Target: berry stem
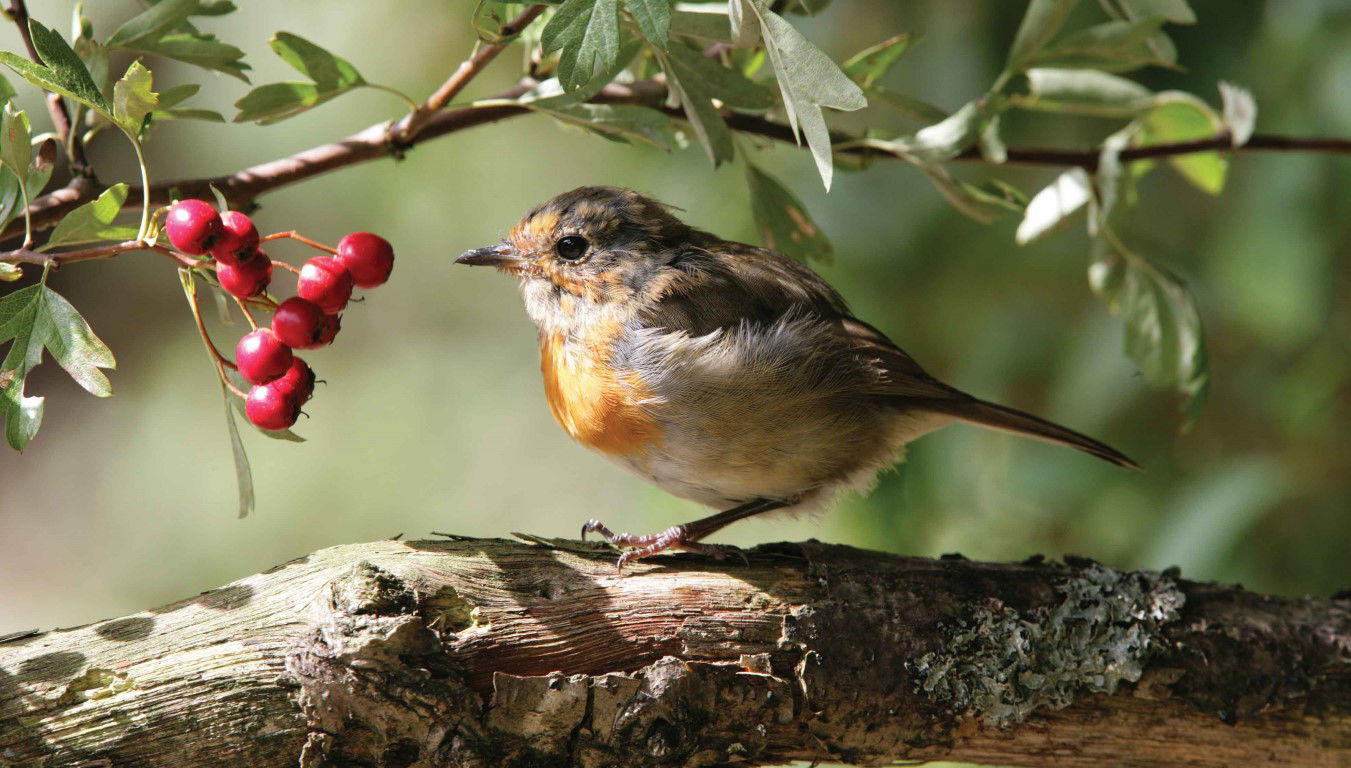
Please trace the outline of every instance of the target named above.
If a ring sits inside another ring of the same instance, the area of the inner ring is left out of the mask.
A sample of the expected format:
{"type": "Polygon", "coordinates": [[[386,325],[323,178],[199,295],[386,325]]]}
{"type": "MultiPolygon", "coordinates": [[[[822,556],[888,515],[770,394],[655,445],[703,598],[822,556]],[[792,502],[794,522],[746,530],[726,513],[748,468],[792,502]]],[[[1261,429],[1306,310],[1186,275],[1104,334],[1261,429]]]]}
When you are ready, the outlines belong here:
{"type": "Polygon", "coordinates": [[[300,274],[300,269],[289,263],[277,260],[272,260],[271,262],[273,266],[286,270],[298,275],[300,274]]]}
{"type": "MultiPolygon", "coordinates": [[[[336,255],[337,251],[335,248],[328,246],[301,235],[295,230],[288,231],[271,234],[261,238],[261,242],[266,242],[278,239],[289,238],[300,242],[321,251],[327,252],[332,255],[336,255]]],[[[274,261],[274,265],[279,263],[274,261]]]]}
{"type": "Polygon", "coordinates": [[[258,326],[257,323],[248,307],[247,302],[238,297],[232,297],[244,315],[252,330],[257,330],[258,326]]]}
{"type": "Polygon", "coordinates": [[[247,399],[247,393],[242,390],[230,381],[224,370],[224,361],[218,359],[217,363],[218,373],[223,384],[228,390],[241,399],[247,399]]]}
{"type": "Polygon", "coordinates": [[[235,364],[219,352],[210,337],[203,320],[195,291],[187,295],[190,306],[197,328],[207,350],[216,364],[223,381],[238,393],[237,388],[225,377],[223,368],[227,366],[232,369],[238,369],[235,364]]]}

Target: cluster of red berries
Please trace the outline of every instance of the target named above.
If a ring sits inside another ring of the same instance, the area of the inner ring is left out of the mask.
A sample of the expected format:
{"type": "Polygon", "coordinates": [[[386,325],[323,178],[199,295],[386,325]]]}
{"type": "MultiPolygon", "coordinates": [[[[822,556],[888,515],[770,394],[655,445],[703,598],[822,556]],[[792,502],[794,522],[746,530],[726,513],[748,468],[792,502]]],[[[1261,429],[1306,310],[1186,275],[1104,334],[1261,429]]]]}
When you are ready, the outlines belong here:
{"type": "MultiPolygon", "coordinates": [[[[294,424],[302,406],[312,395],[316,376],[305,361],[293,354],[294,349],[315,349],[331,344],[340,328],[340,315],[350,299],[353,288],[373,288],[387,281],[392,270],[394,255],[389,243],[375,234],[361,232],[345,235],[334,249],[313,244],[333,254],[310,258],[299,271],[296,296],[275,305],[271,328],[261,327],[242,337],[236,348],[236,364],[239,374],[252,385],[245,402],[245,414],[254,425],[267,430],[285,430],[294,424]]],[[[249,217],[235,210],[218,213],[212,205],[199,199],[177,201],[169,210],[164,230],[174,248],[190,256],[212,256],[217,279],[224,291],[241,300],[262,295],[272,279],[273,262],[259,246],[263,240],[249,217]]]]}

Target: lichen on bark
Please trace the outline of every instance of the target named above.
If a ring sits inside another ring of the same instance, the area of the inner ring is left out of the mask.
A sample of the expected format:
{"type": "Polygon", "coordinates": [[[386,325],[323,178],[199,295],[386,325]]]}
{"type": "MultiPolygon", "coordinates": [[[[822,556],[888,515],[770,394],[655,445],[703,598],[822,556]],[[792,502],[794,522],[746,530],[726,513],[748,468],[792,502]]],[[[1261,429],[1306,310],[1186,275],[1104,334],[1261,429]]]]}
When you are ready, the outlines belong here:
{"type": "Polygon", "coordinates": [[[1185,599],[1172,574],[1143,571],[1121,573],[1095,563],[1063,580],[1055,589],[1064,597],[1058,605],[1018,611],[993,599],[978,605],[952,627],[946,645],[913,661],[918,693],[951,709],[955,716],[980,718],[986,725],[1003,727],[1022,722],[1039,707],[1064,708],[1086,693],[1115,693],[1120,683],[1140,681],[1164,625],[1177,619],[1185,599]]]}

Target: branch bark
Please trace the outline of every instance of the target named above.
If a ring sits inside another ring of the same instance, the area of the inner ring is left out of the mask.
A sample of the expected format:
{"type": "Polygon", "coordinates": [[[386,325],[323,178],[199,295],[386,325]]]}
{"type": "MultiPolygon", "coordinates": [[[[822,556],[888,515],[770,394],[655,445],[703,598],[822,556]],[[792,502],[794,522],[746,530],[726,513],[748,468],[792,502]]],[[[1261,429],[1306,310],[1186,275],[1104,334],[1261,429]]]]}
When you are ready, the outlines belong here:
{"type": "Polygon", "coordinates": [[[747,553],[748,563],[659,556],[617,576],[612,552],[574,542],[385,541],[327,549],[170,606],[88,626],[0,639],[0,763],[9,768],[68,766],[455,766],[767,765],[794,759],[873,765],[899,760],[946,759],[1028,766],[1347,765],[1351,760],[1351,599],[1276,598],[1153,572],[1117,572],[1087,560],[993,564],[895,557],[819,543],[765,545],[747,553]]]}

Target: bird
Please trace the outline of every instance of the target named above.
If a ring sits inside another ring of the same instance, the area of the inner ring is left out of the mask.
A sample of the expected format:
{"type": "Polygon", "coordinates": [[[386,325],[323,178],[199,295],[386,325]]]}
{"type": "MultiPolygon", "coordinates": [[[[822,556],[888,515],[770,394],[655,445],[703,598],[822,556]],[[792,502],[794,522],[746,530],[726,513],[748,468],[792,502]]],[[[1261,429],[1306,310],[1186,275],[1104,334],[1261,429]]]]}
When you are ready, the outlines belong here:
{"type": "Polygon", "coordinates": [[[673,207],[626,188],[585,185],[554,197],[529,211],[500,243],[467,251],[454,260],[459,264],[494,267],[518,280],[526,312],[537,328],[544,392],[553,417],[570,437],[676,496],[713,508],[714,514],[652,534],[616,533],[598,519],[586,520],[581,534],[596,533],[622,550],[617,567],[671,549],[725,557],[726,549],[701,541],[734,521],[779,510],[819,508],[844,489],[868,490],[875,476],[901,459],[906,443],[953,422],[965,422],[1072,447],[1121,467],[1140,469],[1133,460],[1102,442],[1029,413],[976,398],[934,378],[880,330],[855,316],[839,293],[807,265],[777,251],[723,239],[682,222],[673,207]]]}

